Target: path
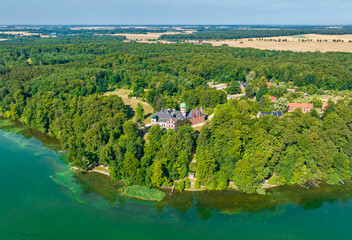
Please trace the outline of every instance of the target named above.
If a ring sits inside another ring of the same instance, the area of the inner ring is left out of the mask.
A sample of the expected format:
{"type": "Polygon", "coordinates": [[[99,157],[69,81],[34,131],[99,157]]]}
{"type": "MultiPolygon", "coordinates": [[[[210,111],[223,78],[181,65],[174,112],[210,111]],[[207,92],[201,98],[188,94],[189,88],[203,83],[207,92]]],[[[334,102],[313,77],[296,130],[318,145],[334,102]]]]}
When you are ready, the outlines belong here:
{"type": "Polygon", "coordinates": [[[227,95],[227,100],[239,98],[245,95],[245,93],[241,93],[243,94],[231,95],[227,95]]]}

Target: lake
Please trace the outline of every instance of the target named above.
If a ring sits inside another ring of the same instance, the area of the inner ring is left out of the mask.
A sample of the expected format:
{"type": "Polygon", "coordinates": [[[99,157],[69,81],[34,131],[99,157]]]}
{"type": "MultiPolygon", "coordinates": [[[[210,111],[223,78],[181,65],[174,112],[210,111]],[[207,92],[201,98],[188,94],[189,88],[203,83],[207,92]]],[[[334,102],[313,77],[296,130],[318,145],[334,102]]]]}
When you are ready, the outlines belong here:
{"type": "Polygon", "coordinates": [[[63,154],[58,153],[59,143],[45,135],[12,121],[0,119],[0,236],[0,240],[19,239],[120,239],[193,239],[345,239],[352,239],[351,221],[352,217],[352,183],[336,186],[323,185],[318,188],[305,189],[299,186],[282,187],[268,190],[268,194],[264,196],[256,194],[248,195],[233,191],[212,191],[176,193],[172,198],[158,203],[148,202],[126,198],[120,195],[121,184],[110,181],[109,177],[97,173],[81,174],[72,174],[63,154]]]}

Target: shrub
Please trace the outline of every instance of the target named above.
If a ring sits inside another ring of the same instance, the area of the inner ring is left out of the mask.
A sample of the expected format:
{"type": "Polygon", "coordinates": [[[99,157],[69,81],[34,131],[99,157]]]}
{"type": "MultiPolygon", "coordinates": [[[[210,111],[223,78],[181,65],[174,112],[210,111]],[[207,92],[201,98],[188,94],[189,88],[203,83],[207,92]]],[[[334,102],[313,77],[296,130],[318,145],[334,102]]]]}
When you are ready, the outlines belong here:
{"type": "Polygon", "coordinates": [[[261,188],[257,188],[259,189],[256,189],[256,192],[261,195],[266,195],[266,193],[265,189],[261,188]]]}
{"type": "Polygon", "coordinates": [[[208,187],[209,190],[215,190],[217,187],[217,182],[218,181],[215,180],[211,181],[208,187]]]}
{"type": "Polygon", "coordinates": [[[182,181],[180,181],[180,183],[179,181],[177,185],[175,185],[175,188],[182,192],[183,191],[185,187],[185,183],[182,181]]]}
{"type": "Polygon", "coordinates": [[[271,185],[276,185],[277,183],[277,177],[278,176],[274,175],[269,179],[268,183],[271,185]]]}
{"type": "Polygon", "coordinates": [[[190,180],[188,179],[186,179],[184,188],[187,189],[191,188],[190,187],[190,180]]]}
{"type": "Polygon", "coordinates": [[[200,189],[200,185],[199,181],[195,181],[194,186],[195,189],[200,189]]]}

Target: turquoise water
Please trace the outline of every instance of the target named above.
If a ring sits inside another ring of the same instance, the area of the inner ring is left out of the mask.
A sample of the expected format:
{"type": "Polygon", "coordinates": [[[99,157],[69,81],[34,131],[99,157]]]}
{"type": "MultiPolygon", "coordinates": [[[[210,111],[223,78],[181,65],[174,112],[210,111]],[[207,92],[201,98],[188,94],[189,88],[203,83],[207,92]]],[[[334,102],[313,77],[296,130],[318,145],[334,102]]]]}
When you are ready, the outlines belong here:
{"type": "Polygon", "coordinates": [[[288,187],[269,190],[267,196],[247,195],[231,191],[217,192],[177,193],[172,199],[157,203],[145,202],[122,197],[118,195],[119,184],[111,182],[108,177],[97,174],[71,174],[64,158],[54,150],[59,143],[30,129],[6,120],[0,120],[0,209],[0,239],[119,239],[280,239],[352,239],[351,221],[352,217],[352,184],[330,187],[324,185],[320,188],[305,189],[300,187],[288,187]]]}

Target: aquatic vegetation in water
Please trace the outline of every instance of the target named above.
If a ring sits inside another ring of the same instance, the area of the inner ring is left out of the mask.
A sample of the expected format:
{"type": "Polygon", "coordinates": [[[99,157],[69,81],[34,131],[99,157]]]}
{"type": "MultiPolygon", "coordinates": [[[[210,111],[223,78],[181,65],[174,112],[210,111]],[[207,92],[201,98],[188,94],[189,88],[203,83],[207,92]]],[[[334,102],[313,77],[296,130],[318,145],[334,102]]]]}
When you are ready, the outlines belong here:
{"type": "Polygon", "coordinates": [[[126,188],[124,192],[127,196],[144,200],[151,201],[160,201],[164,199],[165,197],[165,193],[157,189],[150,189],[146,187],[140,186],[130,186],[126,188]]]}
{"type": "Polygon", "coordinates": [[[70,171],[65,171],[67,172],[60,172],[55,174],[55,176],[50,176],[53,180],[56,183],[62,186],[71,190],[71,192],[75,194],[81,192],[80,185],[74,182],[74,180],[70,171]]]}

